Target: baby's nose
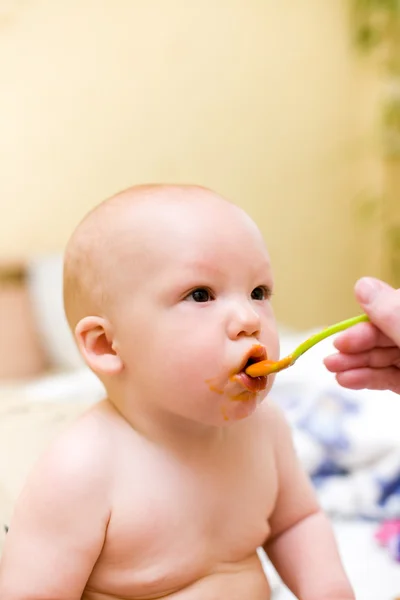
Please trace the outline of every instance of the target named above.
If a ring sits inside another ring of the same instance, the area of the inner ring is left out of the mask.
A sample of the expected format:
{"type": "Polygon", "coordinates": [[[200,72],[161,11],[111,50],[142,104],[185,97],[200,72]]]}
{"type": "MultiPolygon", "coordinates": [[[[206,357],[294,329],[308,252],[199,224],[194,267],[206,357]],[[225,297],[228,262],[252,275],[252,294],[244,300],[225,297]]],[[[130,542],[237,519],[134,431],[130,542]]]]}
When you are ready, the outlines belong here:
{"type": "Polygon", "coordinates": [[[258,336],[260,332],[261,324],[259,315],[249,302],[247,303],[236,304],[232,312],[228,325],[228,334],[231,339],[236,339],[245,336],[258,336]]]}

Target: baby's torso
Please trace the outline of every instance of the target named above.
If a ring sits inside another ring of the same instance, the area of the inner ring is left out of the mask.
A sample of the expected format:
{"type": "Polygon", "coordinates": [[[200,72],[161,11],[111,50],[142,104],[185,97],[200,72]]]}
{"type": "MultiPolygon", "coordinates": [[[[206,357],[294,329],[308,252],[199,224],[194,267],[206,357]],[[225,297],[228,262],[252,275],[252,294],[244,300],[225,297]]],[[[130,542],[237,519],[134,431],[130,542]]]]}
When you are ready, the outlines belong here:
{"type": "Polygon", "coordinates": [[[232,443],[211,450],[208,457],[187,457],[183,460],[145,441],[139,445],[137,439],[132,440],[132,447],[121,440],[121,448],[115,449],[116,475],[112,504],[112,513],[103,550],[90,578],[83,598],[89,600],[104,600],[108,598],[150,599],[165,598],[184,600],[215,600],[225,597],[234,600],[269,600],[270,594],[269,587],[255,550],[265,542],[269,532],[268,518],[274,506],[277,493],[277,480],[272,448],[268,439],[257,439],[257,425],[252,435],[239,436],[232,443]]]}

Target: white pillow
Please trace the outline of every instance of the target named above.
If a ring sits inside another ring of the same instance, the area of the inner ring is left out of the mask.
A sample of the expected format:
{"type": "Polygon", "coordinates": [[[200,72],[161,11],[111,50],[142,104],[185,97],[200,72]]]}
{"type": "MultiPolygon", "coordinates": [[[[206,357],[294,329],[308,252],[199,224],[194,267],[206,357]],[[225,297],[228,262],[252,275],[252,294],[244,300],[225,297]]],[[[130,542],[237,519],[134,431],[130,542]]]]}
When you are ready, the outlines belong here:
{"type": "Polygon", "coordinates": [[[38,332],[44,345],[51,367],[67,370],[82,368],[84,362],[78,351],[68,326],[63,307],[62,285],[63,258],[62,254],[53,254],[55,255],[37,256],[31,260],[28,266],[27,286],[31,297],[33,310],[38,332]]]}

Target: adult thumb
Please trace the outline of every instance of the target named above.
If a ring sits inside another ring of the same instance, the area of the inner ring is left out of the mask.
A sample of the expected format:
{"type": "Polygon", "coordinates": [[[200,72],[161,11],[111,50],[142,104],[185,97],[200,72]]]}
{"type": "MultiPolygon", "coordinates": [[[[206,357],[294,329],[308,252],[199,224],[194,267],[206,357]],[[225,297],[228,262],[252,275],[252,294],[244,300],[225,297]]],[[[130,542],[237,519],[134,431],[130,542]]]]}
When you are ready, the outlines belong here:
{"type": "Polygon", "coordinates": [[[381,280],[369,277],[364,277],[357,281],[355,288],[356,298],[373,324],[377,327],[400,348],[400,290],[396,290],[381,280]]]}

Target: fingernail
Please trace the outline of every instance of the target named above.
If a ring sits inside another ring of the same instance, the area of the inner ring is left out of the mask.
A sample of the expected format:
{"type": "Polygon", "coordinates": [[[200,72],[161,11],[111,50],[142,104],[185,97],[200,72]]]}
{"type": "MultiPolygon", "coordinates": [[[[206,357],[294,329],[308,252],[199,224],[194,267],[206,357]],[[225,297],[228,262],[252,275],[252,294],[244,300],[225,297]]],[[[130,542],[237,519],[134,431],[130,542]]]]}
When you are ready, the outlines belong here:
{"type": "Polygon", "coordinates": [[[359,301],[364,304],[369,304],[374,301],[380,290],[380,285],[378,281],[372,278],[364,277],[357,282],[355,288],[359,301]]]}

